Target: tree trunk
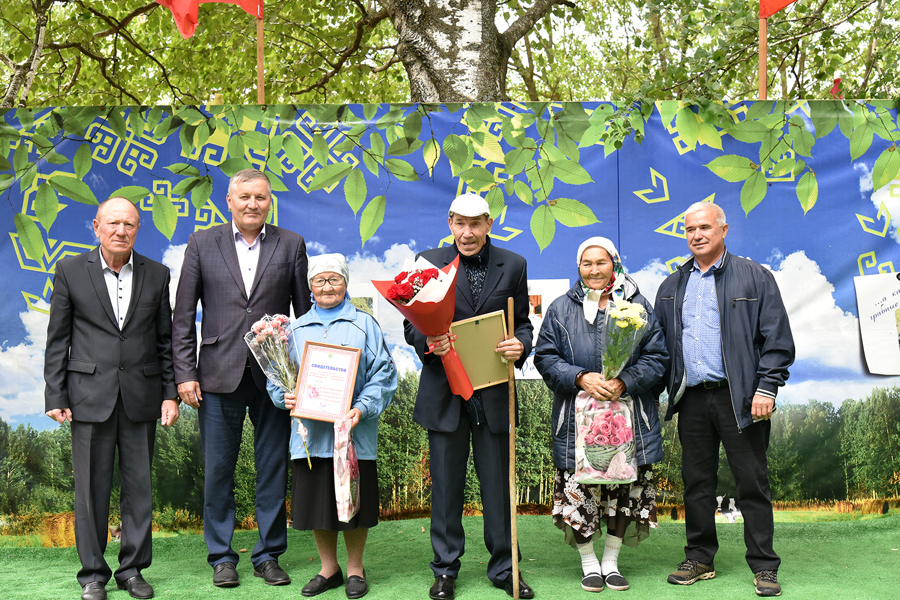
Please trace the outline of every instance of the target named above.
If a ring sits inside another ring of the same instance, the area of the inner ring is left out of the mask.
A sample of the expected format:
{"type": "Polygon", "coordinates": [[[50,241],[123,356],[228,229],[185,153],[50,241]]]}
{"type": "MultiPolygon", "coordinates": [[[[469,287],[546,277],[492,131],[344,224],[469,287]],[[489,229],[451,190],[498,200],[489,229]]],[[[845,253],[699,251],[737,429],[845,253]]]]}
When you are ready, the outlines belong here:
{"type": "Polygon", "coordinates": [[[49,1],[32,3],[35,13],[35,33],[31,51],[27,60],[18,65],[16,65],[5,95],[0,103],[0,108],[12,108],[15,104],[19,94],[27,79],[27,87],[21,102],[23,106],[29,89],[36,73],[43,52],[45,31],[49,21],[53,3],[49,1]]]}
{"type": "Polygon", "coordinates": [[[532,6],[503,33],[498,32],[494,22],[497,11],[497,0],[378,0],[389,13],[392,23],[399,37],[397,53],[405,68],[410,82],[410,101],[430,103],[445,102],[476,102],[509,100],[506,93],[506,76],[509,57],[513,46],[556,4],[573,5],[569,0],[534,0],[532,6]]]}

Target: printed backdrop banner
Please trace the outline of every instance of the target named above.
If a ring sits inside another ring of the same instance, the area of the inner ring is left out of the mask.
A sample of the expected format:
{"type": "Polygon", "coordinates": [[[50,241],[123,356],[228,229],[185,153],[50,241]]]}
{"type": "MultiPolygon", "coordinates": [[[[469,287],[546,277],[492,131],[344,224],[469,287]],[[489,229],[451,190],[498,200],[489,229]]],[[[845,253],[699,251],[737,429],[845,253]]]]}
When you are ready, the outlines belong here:
{"type": "MultiPolygon", "coordinates": [[[[347,255],[351,268],[350,293],[376,314],[402,370],[420,366],[402,338],[402,317],[373,290],[371,279],[391,279],[417,251],[452,243],[446,211],[456,195],[470,191],[486,197],[492,209],[492,242],[527,257],[533,321],[538,328],[545,308],[577,280],[576,251],[583,239],[601,234],[615,241],[627,268],[651,302],[661,281],[688,255],[682,213],[694,201],[716,202],[728,215],[727,247],[772,269],[787,305],[797,347],[797,360],[778,402],[832,401],[866,397],[874,387],[896,385],[899,378],[870,375],[861,350],[854,277],[896,272],[900,187],[891,139],[900,138],[894,106],[835,101],[761,102],[696,108],[673,101],[647,107],[640,143],[629,137],[616,149],[606,117],[616,110],[610,103],[427,105],[105,107],[18,109],[0,113],[0,184],[7,208],[2,217],[8,236],[1,249],[5,268],[0,325],[0,417],[7,422],[52,426],[43,415],[43,353],[55,262],[96,246],[91,225],[97,202],[119,193],[137,203],[142,219],[136,249],[172,268],[173,301],[185,245],[191,232],[229,222],[226,198],[229,175],[250,165],[267,171],[273,183],[272,223],[304,235],[311,255],[335,251],[347,255]]],[[[537,377],[530,362],[518,376],[537,377]]]]}

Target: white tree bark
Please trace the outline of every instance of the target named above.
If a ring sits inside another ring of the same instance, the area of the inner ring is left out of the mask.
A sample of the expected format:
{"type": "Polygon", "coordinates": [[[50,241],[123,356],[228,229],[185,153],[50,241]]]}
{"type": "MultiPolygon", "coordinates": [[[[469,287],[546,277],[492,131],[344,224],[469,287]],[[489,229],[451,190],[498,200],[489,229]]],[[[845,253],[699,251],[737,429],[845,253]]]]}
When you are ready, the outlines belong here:
{"type": "Polygon", "coordinates": [[[511,49],[555,4],[574,6],[569,0],[535,0],[529,10],[503,33],[499,32],[495,24],[498,0],[377,0],[388,12],[399,39],[396,52],[407,72],[410,82],[410,101],[415,102],[467,102],[507,100],[506,87],[506,72],[511,49]]]}

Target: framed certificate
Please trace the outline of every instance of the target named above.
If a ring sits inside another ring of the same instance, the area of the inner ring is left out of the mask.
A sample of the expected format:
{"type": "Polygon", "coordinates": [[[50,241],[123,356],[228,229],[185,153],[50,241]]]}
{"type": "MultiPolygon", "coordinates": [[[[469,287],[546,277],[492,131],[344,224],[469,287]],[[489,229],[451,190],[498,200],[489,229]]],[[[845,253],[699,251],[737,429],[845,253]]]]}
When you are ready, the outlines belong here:
{"type": "Polygon", "coordinates": [[[501,355],[495,352],[497,345],[506,338],[505,312],[500,310],[494,312],[455,322],[450,325],[450,333],[456,335],[456,340],[453,345],[474,389],[480,389],[508,381],[508,366],[501,359],[501,355]]]}
{"type": "Polygon", "coordinates": [[[309,341],[305,341],[300,364],[298,382],[295,391],[297,398],[295,406],[290,416],[330,422],[344,417],[349,409],[353,396],[356,375],[360,358],[360,349],[309,341]]]}

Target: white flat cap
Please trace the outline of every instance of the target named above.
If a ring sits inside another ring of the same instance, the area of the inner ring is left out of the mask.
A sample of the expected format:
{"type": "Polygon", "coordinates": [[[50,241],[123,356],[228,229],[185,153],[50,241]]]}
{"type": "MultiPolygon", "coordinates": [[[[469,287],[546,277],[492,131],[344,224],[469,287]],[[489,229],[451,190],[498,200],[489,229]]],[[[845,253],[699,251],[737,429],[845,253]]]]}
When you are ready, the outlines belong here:
{"type": "Polygon", "coordinates": [[[486,200],[477,194],[468,193],[458,196],[452,203],[449,210],[450,215],[454,214],[466,217],[474,217],[484,215],[490,215],[490,209],[486,200]]]}

